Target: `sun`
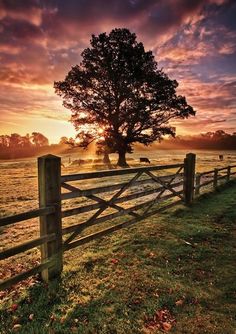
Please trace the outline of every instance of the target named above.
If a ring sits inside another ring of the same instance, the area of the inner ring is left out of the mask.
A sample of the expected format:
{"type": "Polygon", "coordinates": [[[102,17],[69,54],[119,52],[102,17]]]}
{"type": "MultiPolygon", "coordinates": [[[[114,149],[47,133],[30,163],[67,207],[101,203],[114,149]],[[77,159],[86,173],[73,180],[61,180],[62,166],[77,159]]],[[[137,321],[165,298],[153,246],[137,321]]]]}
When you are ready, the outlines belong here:
{"type": "Polygon", "coordinates": [[[105,134],[104,133],[104,129],[101,127],[99,127],[97,131],[99,135],[105,134]]]}

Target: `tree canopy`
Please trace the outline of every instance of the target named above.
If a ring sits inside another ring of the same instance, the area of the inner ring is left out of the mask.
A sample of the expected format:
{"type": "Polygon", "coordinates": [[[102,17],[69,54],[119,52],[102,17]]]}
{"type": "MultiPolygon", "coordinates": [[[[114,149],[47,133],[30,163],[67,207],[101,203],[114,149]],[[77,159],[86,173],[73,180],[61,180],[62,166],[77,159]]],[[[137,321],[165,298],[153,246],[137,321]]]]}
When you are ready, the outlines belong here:
{"type": "Polygon", "coordinates": [[[42,134],[38,132],[33,132],[31,135],[27,134],[24,136],[19,135],[21,134],[15,133],[14,133],[10,135],[0,135],[0,148],[10,148],[14,149],[21,148],[28,148],[33,146],[37,147],[41,147],[48,146],[49,144],[48,138],[47,138],[42,134]]]}
{"type": "Polygon", "coordinates": [[[137,42],[136,35],[127,29],[114,29],[109,34],[103,33],[97,36],[93,35],[90,42],[91,46],[82,52],[82,60],[80,64],[71,68],[64,81],[59,81],[54,84],[55,90],[63,99],[63,105],[72,111],[71,120],[77,130],[81,146],[86,147],[95,139],[98,145],[106,147],[106,152],[119,154],[118,166],[126,166],[125,154],[132,151],[133,144],[137,142],[148,145],[167,134],[175,136],[175,128],[169,124],[170,119],[185,118],[196,113],[191,106],[187,104],[185,97],[176,94],[177,80],[171,80],[158,66],[151,51],[146,52],[142,43],[137,42]]]}

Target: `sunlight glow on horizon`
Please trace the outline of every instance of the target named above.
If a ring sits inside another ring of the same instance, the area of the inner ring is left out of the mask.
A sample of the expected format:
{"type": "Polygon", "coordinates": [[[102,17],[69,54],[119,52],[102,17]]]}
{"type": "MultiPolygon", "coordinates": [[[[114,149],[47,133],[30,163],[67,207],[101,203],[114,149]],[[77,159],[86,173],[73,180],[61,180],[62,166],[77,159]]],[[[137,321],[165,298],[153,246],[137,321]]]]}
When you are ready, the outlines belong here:
{"type": "Polygon", "coordinates": [[[232,133],[236,131],[236,69],[235,65],[236,47],[236,30],[235,23],[236,1],[216,0],[196,1],[187,6],[187,1],[135,1],[123,0],[122,3],[116,0],[110,0],[104,10],[98,0],[84,1],[71,0],[69,4],[60,0],[55,0],[53,6],[48,2],[41,6],[40,1],[20,2],[15,7],[14,2],[7,0],[0,3],[0,40],[0,134],[18,133],[22,135],[34,132],[40,132],[46,136],[51,143],[57,143],[62,136],[75,137],[76,131],[70,121],[71,113],[62,106],[62,99],[54,93],[53,82],[63,80],[70,69],[81,61],[81,52],[88,46],[91,35],[110,31],[114,28],[125,27],[137,34],[137,40],[143,43],[146,50],[152,50],[159,67],[172,79],[176,79],[179,83],[178,92],[186,97],[187,101],[197,112],[196,117],[171,122],[176,128],[176,135],[188,135],[220,130],[232,133]]]}

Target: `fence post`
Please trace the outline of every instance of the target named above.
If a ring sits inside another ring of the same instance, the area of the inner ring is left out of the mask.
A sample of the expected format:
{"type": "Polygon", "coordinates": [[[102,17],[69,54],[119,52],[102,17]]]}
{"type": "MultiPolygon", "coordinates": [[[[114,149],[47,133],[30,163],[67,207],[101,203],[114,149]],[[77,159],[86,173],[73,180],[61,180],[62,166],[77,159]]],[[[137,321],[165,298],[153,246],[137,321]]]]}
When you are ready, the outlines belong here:
{"type": "Polygon", "coordinates": [[[214,189],[216,189],[218,184],[218,169],[216,168],[215,167],[214,172],[213,185],[214,189]]]}
{"type": "Polygon", "coordinates": [[[55,240],[46,243],[41,246],[41,263],[50,258],[53,258],[52,266],[42,271],[41,276],[43,280],[47,282],[51,280],[52,278],[60,276],[63,264],[62,241],[62,233],[61,210],[61,187],[60,183],[61,173],[61,158],[50,154],[38,158],[38,176],[39,198],[39,207],[54,206],[55,208],[55,213],[40,217],[40,237],[48,234],[55,233],[56,237],[55,240]]]}
{"type": "Polygon", "coordinates": [[[195,195],[199,195],[200,193],[200,187],[201,179],[201,175],[200,173],[196,173],[196,177],[195,190],[195,195]]]}
{"type": "Polygon", "coordinates": [[[228,166],[227,171],[227,182],[231,181],[230,180],[231,170],[231,166],[228,166]]]}
{"type": "Polygon", "coordinates": [[[186,156],[186,158],[184,160],[184,195],[185,203],[186,205],[190,205],[193,202],[194,194],[195,165],[196,155],[192,153],[188,153],[186,156]]]}

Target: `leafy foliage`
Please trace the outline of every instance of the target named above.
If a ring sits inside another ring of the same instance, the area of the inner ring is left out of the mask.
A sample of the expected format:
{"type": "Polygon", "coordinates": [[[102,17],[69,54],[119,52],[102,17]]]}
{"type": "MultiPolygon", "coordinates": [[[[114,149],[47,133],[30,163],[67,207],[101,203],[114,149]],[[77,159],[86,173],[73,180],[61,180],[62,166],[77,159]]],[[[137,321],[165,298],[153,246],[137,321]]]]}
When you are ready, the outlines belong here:
{"type": "Polygon", "coordinates": [[[171,147],[173,150],[176,146],[180,148],[184,148],[188,147],[194,149],[207,149],[230,150],[234,150],[236,146],[236,132],[231,134],[226,132],[222,130],[218,130],[214,132],[209,132],[196,135],[188,136],[177,136],[175,139],[171,138],[163,142],[163,148],[171,147]]]}
{"type": "Polygon", "coordinates": [[[28,148],[34,146],[39,147],[48,146],[49,142],[47,138],[42,134],[38,132],[33,132],[31,135],[27,134],[24,136],[22,136],[16,133],[14,133],[10,135],[0,135],[0,148],[28,148]]]}

